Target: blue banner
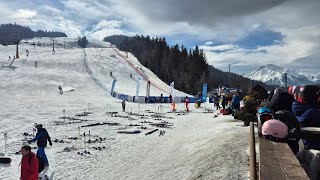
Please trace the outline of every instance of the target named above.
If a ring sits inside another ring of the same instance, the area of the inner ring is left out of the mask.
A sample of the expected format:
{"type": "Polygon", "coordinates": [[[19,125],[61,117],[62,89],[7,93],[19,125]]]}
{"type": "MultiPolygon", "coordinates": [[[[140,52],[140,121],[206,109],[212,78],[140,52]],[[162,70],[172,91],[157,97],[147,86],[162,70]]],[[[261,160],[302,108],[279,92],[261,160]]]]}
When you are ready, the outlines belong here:
{"type": "Polygon", "coordinates": [[[113,80],[111,90],[110,94],[111,92],[111,96],[112,95],[115,87],[116,81],[117,80],[113,80]]]}
{"type": "Polygon", "coordinates": [[[206,102],[207,92],[207,84],[206,82],[203,86],[202,100],[204,102],[206,102]]]}

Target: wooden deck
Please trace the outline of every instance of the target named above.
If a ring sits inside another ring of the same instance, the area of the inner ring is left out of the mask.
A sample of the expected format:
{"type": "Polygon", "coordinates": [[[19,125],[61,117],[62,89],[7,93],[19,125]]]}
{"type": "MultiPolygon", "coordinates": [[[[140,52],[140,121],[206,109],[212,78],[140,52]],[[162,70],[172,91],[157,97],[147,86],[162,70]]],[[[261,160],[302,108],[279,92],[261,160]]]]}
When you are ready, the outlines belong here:
{"type": "Polygon", "coordinates": [[[279,143],[264,139],[265,138],[258,138],[259,144],[259,151],[260,155],[259,164],[259,179],[262,180],[309,180],[307,175],[288,145],[285,143],[279,143]]]}

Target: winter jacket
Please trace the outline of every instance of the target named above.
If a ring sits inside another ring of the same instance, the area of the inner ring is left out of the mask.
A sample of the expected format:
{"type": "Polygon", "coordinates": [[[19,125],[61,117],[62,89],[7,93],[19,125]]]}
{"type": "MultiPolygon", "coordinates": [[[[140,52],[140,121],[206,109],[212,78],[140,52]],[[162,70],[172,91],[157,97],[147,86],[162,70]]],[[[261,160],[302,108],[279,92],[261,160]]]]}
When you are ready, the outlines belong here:
{"type": "Polygon", "coordinates": [[[47,141],[49,141],[50,145],[52,144],[51,139],[46,129],[44,128],[39,128],[35,138],[31,140],[33,142],[37,141],[38,148],[39,147],[46,147],[47,145],[47,141]]]}
{"type": "Polygon", "coordinates": [[[186,106],[190,105],[189,104],[189,99],[186,99],[185,102],[186,106]]]}
{"type": "MultiPolygon", "coordinates": [[[[298,119],[300,121],[301,125],[301,127],[320,127],[320,109],[315,108],[311,108],[303,113],[298,119]]],[[[304,140],[303,142],[306,150],[307,149],[315,149],[320,150],[320,138],[317,140],[304,140]]]]}
{"type": "Polygon", "coordinates": [[[39,163],[37,158],[33,152],[31,152],[27,155],[23,156],[21,164],[21,175],[20,179],[23,180],[38,180],[38,169],[39,163]]]}
{"type": "Polygon", "coordinates": [[[226,105],[226,98],[222,98],[222,100],[221,105],[224,106],[226,105]]]}
{"type": "Polygon", "coordinates": [[[236,96],[233,97],[232,101],[232,105],[234,109],[238,109],[239,111],[240,107],[240,97],[236,95],[236,96]]]}
{"type": "Polygon", "coordinates": [[[294,101],[292,105],[292,112],[298,117],[300,117],[303,113],[312,108],[316,108],[316,106],[315,105],[311,105],[309,104],[303,103],[296,101],[294,101]]]}
{"type": "Polygon", "coordinates": [[[274,94],[271,100],[268,104],[269,108],[274,112],[276,112],[280,110],[286,110],[292,112],[292,104],[294,100],[293,96],[286,92],[280,92],[282,93],[278,93],[274,94]]]}
{"type": "Polygon", "coordinates": [[[236,95],[237,96],[234,96],[232,100],[232,104],[239,104],[240,106],[240,97],[236,95]]]}

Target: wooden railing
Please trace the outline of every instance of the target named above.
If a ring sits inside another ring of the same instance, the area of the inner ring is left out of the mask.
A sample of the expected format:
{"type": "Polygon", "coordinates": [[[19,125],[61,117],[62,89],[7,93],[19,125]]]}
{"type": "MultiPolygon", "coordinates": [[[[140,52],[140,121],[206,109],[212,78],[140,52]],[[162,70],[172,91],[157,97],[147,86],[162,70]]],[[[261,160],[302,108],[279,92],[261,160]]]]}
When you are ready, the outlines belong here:
{"type": "MultiPolygon", "coordinates": [[[[255,163],[251,160],[256,158],[253,152],[250,153],[250,179],[255,180],[257,176],[258,180],[309,180],[308,176],[295,156],[288,145],[285,143],[281,143],[275,142],[259,137],[258,136],[259,152],[259,160],[258,158],[259,163],[258,168],[251,163],[255,163]],[[258,171],[258,175],[254,173],[258,171]]],[[[250,137],[255,135],[255,133],[252,133],[252,127],[251,129],[250,137]]],[[[252,137],[249,138],[254,140],[254,138],[252,137]]],[[[252,141],[250,145],[252,147],[252,141]]],[[[255,146],[254,149],[255,151],[255,146]]]]}

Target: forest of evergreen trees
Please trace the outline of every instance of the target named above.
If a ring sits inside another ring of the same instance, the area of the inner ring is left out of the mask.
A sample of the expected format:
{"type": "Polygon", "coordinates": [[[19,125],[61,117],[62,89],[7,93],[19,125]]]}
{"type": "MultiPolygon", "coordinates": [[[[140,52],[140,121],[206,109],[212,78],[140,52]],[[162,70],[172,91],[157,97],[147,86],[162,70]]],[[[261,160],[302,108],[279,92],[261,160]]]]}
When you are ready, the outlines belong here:
{"type": "Polygon", "coordinates": [[[28,26],[24,26],[16,24],[12,24],[8,23],[10,24],[1,24],[0,27],[0,37],[14,36],[18,35],[22,38],[26,38],[43,37],[67,37],[67,35],[66,34],[62,32],[48,31],[39,30],[35,31],[31,30],[28,26]]]}
{"type": "Polygon", "coordinates": [[[113,44],[123,51],[128,51],[137,57],[141,64],[153,71],[156,75],[166,83],[169,84],[173,81],[175,82],[175,88],[190,94],[196,94],[202,90],[202,86],[204,83],[208,83],[208,91],[221,85],[228,87],[239,87],[244,90],[247,90],[250,86],[250,82],[252,87],[259,84],[268,89],[267,85],[261,82],[255,81],[249,79],[233,73],[223,72],[207,64],[205,53],[196,46],[195,48],[187,50],[184,46],[175,45],[170,47],[167,43],[165,38],[151,38],[148,36],[137,35],[133,37],[130,37],[122,35],[114,35],[103,38],[104,40],[113,44]]]}
{"type": "Polygon", "coordinates": [[[86,36],[83,37],[78,40],[78,45],[83,48],[85,48],[88,42],[88,39],[87,41],[86,36]]]}

